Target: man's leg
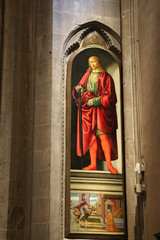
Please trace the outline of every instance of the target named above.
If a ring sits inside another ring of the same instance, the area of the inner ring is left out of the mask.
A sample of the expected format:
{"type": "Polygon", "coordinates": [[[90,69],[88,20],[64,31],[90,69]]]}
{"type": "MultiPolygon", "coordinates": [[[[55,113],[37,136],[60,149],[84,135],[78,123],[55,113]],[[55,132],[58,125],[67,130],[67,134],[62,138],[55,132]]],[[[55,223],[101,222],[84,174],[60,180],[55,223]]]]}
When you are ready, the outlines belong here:
{"type": "Polygon", "coordinates": [[[83,168],[83,170],[97,170],[97,166],[96,162],[97,156],[97,140],[96,138],[89,149],[90,154],[91,164],[87,167],[83,168]]]}
{"type": "Polygon", "coordinates": [[[99,136],[99,137],[101,141],[102,149],[103,149],[106,161],[108,170],[113,174],[118,174],[118,170],[112,166],[111,159],[111,147],[110,143],[106,134],[102,135],[104,134],[100,135],[99,136]]]}

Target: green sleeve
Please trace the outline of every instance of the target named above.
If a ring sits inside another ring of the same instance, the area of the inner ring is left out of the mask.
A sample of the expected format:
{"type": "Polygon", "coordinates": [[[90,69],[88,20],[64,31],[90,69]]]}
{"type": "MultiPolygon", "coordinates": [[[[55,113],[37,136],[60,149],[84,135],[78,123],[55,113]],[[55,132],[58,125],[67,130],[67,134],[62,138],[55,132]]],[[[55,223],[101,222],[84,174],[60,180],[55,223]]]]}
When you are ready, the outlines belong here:
{"type": "Polygon", "coordinates": [[[93,98],[93,106],[97,106],[101,105],[101,96],[93,98]]]}

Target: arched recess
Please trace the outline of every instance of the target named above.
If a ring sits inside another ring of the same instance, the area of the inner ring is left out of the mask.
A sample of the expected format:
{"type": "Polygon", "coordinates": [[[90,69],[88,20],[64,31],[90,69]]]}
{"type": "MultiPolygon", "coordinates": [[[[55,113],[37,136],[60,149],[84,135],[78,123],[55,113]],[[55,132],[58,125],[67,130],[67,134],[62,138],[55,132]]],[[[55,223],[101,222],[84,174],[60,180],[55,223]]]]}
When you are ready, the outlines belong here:
{"type": "MultiPolygon", "coordinates": [[[[114,30],[107,26],[99,22],[95,21],[90,21],[92,22],[85,23],[79,26],[72,31],[67,37],[64,43],[63,52],[65,52],[65,56],[68,56],[76,50],[80,48],[82,42],[86,36],[92,32],[97,31],[95,32],[99,33],[102,38],[107,46],[108,50],[115,54],[119,59],[120,61],[121,59],[121,49],[120,51],[121,46],[121,42],[120,37],[114,30]],[[75,36],[77,36],[77,37],[75,41],[75,36]]],[[[92,41],[94,41],[93,38],[92,41]]]]}
{"type": "MultiPolygon", "coordinates": [[[[118,190],[116,188],[113,190],[114,194],[121,194],[123,201],[123,230],[118,236],[122,239],[126,239],[126,220],[125,203],[124,158],[123,129],[122,130],[123,123],[122,110],[123,106],[122,102],[122,87],[121,64],[121,43],[120,38],[117,33],[107,26],[96,21],[83,24],[72,31],[68,36],[64,44],[64,53],[64,76],[66,91],[66,105],[65,109],[66,123],[65,121],[66,129],[65,135],[66,137],[65,154],[66,152],[65,164],[63,164],[66,175],[65,210],[66,214],[65,229],[65,236],[70,238],[70,234],[75,237],[79,236],[73,231],[72,233],[70,221],[68,221],[70,214],[69,202],[71,201],[70,196],[74,184],[72,184],[72,176],[75,180],[77,176],[79,178],[77,171],[82,173],[80,163],[78,166],[77,162],[81,163],[79,158],[79,161],[76,156],[76,133],[74,130],[76,127],[77,118],[76,117],[76,109],[72,95],[72,89],[80,80],[87,68],[88,64],[88,58],[91,56],[100,56],[102,66],[104,67],[107,72],[111,75],[114,80],[118,100],[117,104],[118,126],[118,136],[117,134],[118,141],[119,157],[113,164],[118,170],[119,174],[115,178],[112,174],[108,175],[113,181],[116,187],[117,181],[118,180],[122,188],[118,190]]],[[[103,174],[108,174],[105,164],[99,163],[99,168],[96,177],[101,176],[105,178],[103,174]]],[[[89,157],[85,159],[89,162],[89,158],[89,157]]],[[[95,194],[95,188],[93,192],[95,194]]],[[[81,194],[82,190],[80,190],[81,194]]]]}

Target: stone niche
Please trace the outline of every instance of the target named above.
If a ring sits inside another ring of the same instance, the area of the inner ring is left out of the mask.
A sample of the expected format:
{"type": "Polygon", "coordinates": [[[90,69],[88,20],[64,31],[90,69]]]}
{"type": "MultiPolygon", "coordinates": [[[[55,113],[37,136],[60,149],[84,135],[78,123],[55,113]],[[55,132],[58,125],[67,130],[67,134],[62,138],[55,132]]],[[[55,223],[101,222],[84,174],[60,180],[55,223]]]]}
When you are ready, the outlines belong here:
{"type": "MultiPolygon", "coordinates": [[[[64,131],[66,138],[66,144],[64,144],[64,152],[66,153],[65,158],[63,158],[65,169],[66,182],[64,182],[66,190],[64,194],[65,203],[64,207],[65,213],[65,226],[64,226],[66,237],[73,237],[77,238],[81,236],[81,233],[70,232],[70,228],[71,226],[69,221],[70,217],[70,196],[75,193],[82,192],[97,193],[106,196],[106,201],[115,197],[119,201],[123,200],[123,207],[125,204],[124,173],[123,175],[124,167],[124,158],[123,149],[124,145],[122,124],[123,120],[122,113],[122,93],[121,58],[121,48],[119,35],[107,26],[96,21],[83,24],[72,31],[72,35],[69,35],[65,42],[64,53],[65,51],[63,64],[64,72],[64,92],[66,93],[64,96],[64,110],[66,118],[64,120],[64,124],[66,127],[66,131],[64,131]],[[77,116],[75,105],[71,96],[73,87],[76,85],[81,78],[82,72],[86,71],[88,64],[88,58],[91,56],[99,56],[101,59],[101,63],[114,80],[118,101],[117,105],[118,125],[117,139],[118,142],[119,156],[117,161],[113,162],[114,167],[118,168],[119,175],[116,177],[109,174],[106,164],[101,162],[97,163],[99,171],[96,173],[85,173],[78,164],[74,162],[76,149],[76,134],[73,134],[76,124],[75,120],[77,116]],[[104,186],[102,188],[102,181],[104,186]]],[[[126,233],[126,226],[125,217],[124,217],[123,235],[120,231],[119,236],[120,239],[125,239],[126,233]]],[[[84,234],[85,239],[87,237],[94,238],[96,233],[93,234],[84,234]]],[[[103,213],[101,218],[104,225],[105,225],[105,213],[103,213]]],[[[123,211],[123,217],[126,214],[124,206],[123,211]]],[[[103,238],[102,234],[95,237],[103,238]]],[[[104,206],[101,211],[106,211],[104,206]]],[[[105,237],[111,237],[106,234],[105,237]]],[[[99,199],[101,195],[97,195],[99,199]]],[[[118,237],[117,233],[115,237],[118,237]]]]}

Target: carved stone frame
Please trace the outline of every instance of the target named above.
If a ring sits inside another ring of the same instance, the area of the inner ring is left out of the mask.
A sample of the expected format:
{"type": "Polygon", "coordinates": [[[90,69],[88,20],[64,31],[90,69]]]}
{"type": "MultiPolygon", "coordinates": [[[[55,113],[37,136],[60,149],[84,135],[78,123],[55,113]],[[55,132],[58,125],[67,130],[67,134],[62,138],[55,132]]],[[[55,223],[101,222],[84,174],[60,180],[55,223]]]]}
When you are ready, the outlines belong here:
{"type": "MultiPolygon", "coordinates": [[[[82,51],[87,48],[100,48],[105,50],[105,51],[110,53],[118,64],[121,70],[121,47],[120,42],[121,44],[120,38],[113,30],[103,24],[96,22],[91,22],[82,25],[71,32],[65,42],[64,46],[64,50],[65,54],[63,60],[63,66],[64,72],[63,76],[66,81],[64,84],[64,87],[71,85],[71,76],[72,62],[75,56],[82,51]],[[71,38],[77,34],[78,41],[72,43],[71,38]],[[81,30],[85,30],[82,33],[81,30]],[[70,41],[72,44],[69,45],[70,41]]],[[[64,137],[66,134],[66,138],[65,142],[67,143],[66,149],[64,143],[63,147],[64,146],[66,162],[64,162],[63,167],[65,166],[65,174],[66,178],[65,195],[65,217],[66,215],[65,222],[65,235],[68,237],[85,238],[85,236],[80,234],[76,235],[73,234],[69,235],[69,225],[67,219],[69,215],[69,210],[68,206],[70,195],[70,144],[71,146],[70,140],[70,136],[71,128],[70,124],[71,120],[71,108],[70,104],[71,100],[71,89],[66,88],[66,92],[64,92],[64,98],[66,99],[66,103],[65,107],[66,111],[64,122],[66,120],[66,132],[64,133],[64,137]]],[[[114,237],[109,236],[110,239],[126,239],[127,231],[125,227],[125,235],[117,236],[114,235],[114,237]]],[[[100,239],[107,238],[107,235],[104,236],[100,235],[90,235],[89,238],[96,238],[100,239]]],[[[125,197],[125,178],[123,173],[123,191],[125,197]]],[[[124,173],[124,144],[122,144],[123,148],[123,171],[124,173]]],[[[124,206],[126,203],[124,196],[124,206]]],[[[126,216],[125,218],[125,225],[126,227],[126,216]]],[[[121,105],[123,105],[123,101],[121,101],[121,105]]],[[[123,95],[121,91],[121,96],[123,95]]],[[[120,107],[123,109],[123,106],[120,107]]],[[[123,119],[122,124],[123,126],[123,119]]],[[[122,85],[121,88],[122,91],[122,85]]],[[[123,136],[123,130],[122,133],[123,136]]]]}

